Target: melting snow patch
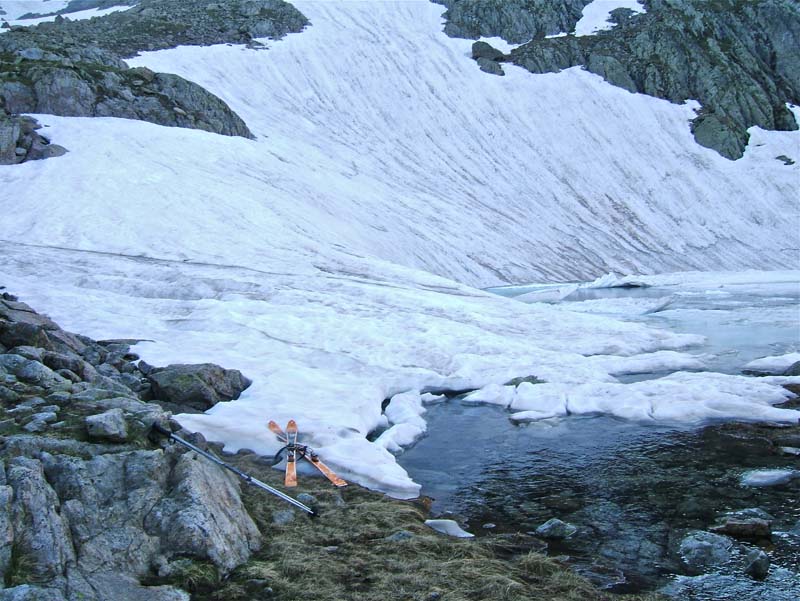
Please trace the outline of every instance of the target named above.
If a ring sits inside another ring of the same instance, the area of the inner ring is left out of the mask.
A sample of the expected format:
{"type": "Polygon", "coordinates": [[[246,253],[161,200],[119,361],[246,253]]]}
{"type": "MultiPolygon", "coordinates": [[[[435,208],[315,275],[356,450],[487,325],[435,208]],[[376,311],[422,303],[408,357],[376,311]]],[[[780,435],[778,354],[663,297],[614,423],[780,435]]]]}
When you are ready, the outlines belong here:
{"type": "Polygon", "coordinates": [[[461,538],[473,538],[475,535],[463,530],[454,520],[440,519],[433,519],[431,520],[426,520],[425,525],[441,533],[451,536],[461,538]]]}
{"type": "Polygon", "coordinates": [[[750,371],[761,372],[775,374],[781,374],[795,363],[800,362],[800,351],[778,356],[772,356],[766,357],[752,361],[746,364],[743,369],[750,371]]]}
{"type": "Polygon", "coordinates": [[[504,407],[508,407],[514,398],[515,390],[514,386],[508,386],[497,384],[491,384],[469,394],[462,399],[462,402],[468,404],[489,404],[500,405],[504,407]]]}
{"type": "Polygon", "coordinates": [[[582,36],[591,35],[600,31],[610,29],[614,27],[614,23],[610,21],[610,13],[614,10],[620,8],[626,8],[631,10],[636,13],[642,13],[646,12],[639,0],[595,0],[583,8],[581,19],[576,23],[575,36],[582,36]]]}

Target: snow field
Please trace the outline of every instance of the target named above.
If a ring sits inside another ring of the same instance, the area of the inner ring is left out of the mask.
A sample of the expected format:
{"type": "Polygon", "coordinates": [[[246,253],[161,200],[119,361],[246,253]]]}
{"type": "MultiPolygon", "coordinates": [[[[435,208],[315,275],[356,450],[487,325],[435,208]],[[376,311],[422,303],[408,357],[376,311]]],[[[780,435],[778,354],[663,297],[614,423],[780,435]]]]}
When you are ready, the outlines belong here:
{"type": "MultiPolygon", "coordinates": [[[[680,373],[637,385],[620,384],[614,376],[644,370],[698,369],[705,360],[683,352],[703,339],[619,320],[640,312],[641,306],[581,313],[538,302],[526,304],[469,287],[513,281],[593,279],[612,268],[622,272],[779,266],[792,262],[794,196],[800,165],[785,166],[773,156],[795,152],[798,132],[753,132],[760,144],[734,164],[695,144],[687,129],[694,109],[624,92],[579,69],[538,77],[511,67],[505,79],[485,75],[468,58],[470,41],[448,39],[441,32],[441,6],[426,2],[297,2],[313,26],[259,51],[227,46],[181,48],[143,55],[130,63],[181,74],[223,96],[258,135],[254,141],[124,120],[39,117],[48,136],[71,151],[62,158],[0,168],[1,280],[8,289],[67,328],[97,338],[142,338],[135,350],[151,365],[210,361],[241,370],[255,382],[239,400],[218,405],[205,415],[180,415],[180,422],[233,450],[245,447],[270,455],[280,446],[265,424],[296,419],[306,441],[344,478],[406,498],[419,490],[391,454],[423,434],[426,392],[475,389],[515,410],[545,414],[606,412],[632,419],[694,421],[721,418],[797,420],[800,413],[771,408],[786,396],[779,383],[708,374],[680,373]],[[507,381],[532,374],[548,383],[508,390],[507,381]],[[388,427],[375,444],[366,435],[388,427]],[[730,211],[732,197],[744,208],[730,211]]],[[[685,294],[778,281],[797,290],[797,273],[663,275],[685,294]]]]}

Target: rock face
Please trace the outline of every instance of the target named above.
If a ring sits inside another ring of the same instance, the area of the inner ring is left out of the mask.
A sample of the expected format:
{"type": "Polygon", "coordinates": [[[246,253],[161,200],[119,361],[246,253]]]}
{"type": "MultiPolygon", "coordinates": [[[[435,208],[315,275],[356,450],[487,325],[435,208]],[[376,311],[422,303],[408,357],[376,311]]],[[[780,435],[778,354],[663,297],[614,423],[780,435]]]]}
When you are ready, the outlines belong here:
{"type": "MultiPolygon", "coordinates": [[[[219,574],[226,574],[249,558],[260,545],[260,534],[242,504],[239,482],[232,474],[177,447],[149,439],[152,424],[170,425],[170,415],[155,403],[145,402],[153,396],[148,381],[133,362],[137,359],[123,341],[98,342],[60,330],[56,324],[6,293],[0,300],[0,419],[3,426],[0,453],[0,599],[51,599],[188,601],[190,595],[172,586],[144,586],[168,572],[172,564],[199,561],[213,565],[219,574]]],[[[214,372],[227,386],[246,379],[214,365],[180,366],[196,373],[214,372]]]]}
{"type": "MultiPolygon", "coordinates": [[[[223,101],[200,86],[175,75],[154,73],[146,69],[128,69],[123,59],[142,51],[170,48],[179,45],[206,45],[224,43],[254,43],[256,37],[280,38],[289,32],[300,32],[309,21],[298,11],[282,0],[228,0],[214,4],[203,0],[143,0],[130,10],[87,20],[71,21],[61,18],[29,28],[15,27],[0,38],[0,71],[4,72],[0,86],[0,97],[9,113],[37,112],[66,116],[108,116],[142,120],[162,125],[193,128],[231,136],[253,137],[245,123],[223,101]]],[[[0,126],[0,143],[14,133],[0,126]]]]}
{"type": "Polygon", "coordinates": [[[575,25],[582,15],[582,9],[593,0],[435,0],[447,7],[445,33],[453,37],[471,38],[499,36],[511,43],[518,44],[527,42],[533,39],[573,30],[575,25]]]}
{"type": "MultiPolygon", "coordinates": [[[[629,91],[642,93],[680,103],[692,98],[703,105],[691,127],[698,143],[715,150],[729,159],[741,158],[749,138],[747,128],[755,125],[769,130],[796,130],[798,125],[785,104],[800,102],[800,55],[795,51],[800,44],[800,6],[791,0],[764,0],[757,2],[742,0],[647,0],[645,14],[616,13],[617,27],[590,36],[541,39],[534,35],[531,41],[504,26],[507,12],[514,6],[514,19],[525,22],[534,15],[539,2],[491,2],[449,1],[447,33],[467,37],[482,35],[501,35],[511,42],[527,42],[510,53],[510,61],[534,73],[554,72],[578,65],[629,91]]],[[[551,10],[562,12],[563,31],[572,31],[576,13],[586,2],[552,3],[551,10]]]]}
{"type": "Polygon", "coordinates": [[[37,160],[60,156],[67,152],[65,148],[55,144],[51,144],[49,139],[36,132],[42,128],[35,119],[25,116],[12,116],[0,107],[0,165],[10,165],[32,160],[37,160]]]}

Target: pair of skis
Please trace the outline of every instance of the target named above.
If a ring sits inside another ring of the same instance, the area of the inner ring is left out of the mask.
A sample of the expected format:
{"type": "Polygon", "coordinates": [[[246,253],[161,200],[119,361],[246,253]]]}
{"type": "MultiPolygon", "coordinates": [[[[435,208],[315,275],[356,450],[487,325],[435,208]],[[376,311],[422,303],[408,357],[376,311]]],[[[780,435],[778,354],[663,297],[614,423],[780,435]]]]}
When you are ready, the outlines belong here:
{"type": "Polygon", "coordinates": [[[298,429],[295,420],[289,420],[285,431],[275,422],[270,420],[268,427],[285,446],[278,454],[285,450],[287,454],[285,477],[285,487],[297,487],[296,465],[299,458],[305,458],[336,486],[341,487],[346,486],[347,482],[340,478],[322,462],[314,451],[305,445],[297,445],[298,429]]]}

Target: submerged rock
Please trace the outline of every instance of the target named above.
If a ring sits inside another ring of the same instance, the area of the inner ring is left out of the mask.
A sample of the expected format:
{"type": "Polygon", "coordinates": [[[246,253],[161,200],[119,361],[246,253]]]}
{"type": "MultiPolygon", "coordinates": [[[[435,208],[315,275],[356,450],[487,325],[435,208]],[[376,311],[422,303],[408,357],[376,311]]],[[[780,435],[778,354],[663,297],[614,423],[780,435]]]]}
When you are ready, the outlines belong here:
{"type": "Polygon", "coordinates": [[[777,486],[789,483],[795,479],[800,478],[800,471],[783,469],[769,469],[765,470],[752,470],[742,475],[741,482],[743,486],[758,487],[777,486]]]}
{"type": "Polygon", "coordinates": [[[556,518],[552,518],[537,528],[535,532],[537,536],[550,539],[563,539],[568,538],[575,534],[578,529],[575,525],[564,522],[556,518]]]}
{"type": "Polygon", "coordinates": [[[756,508],[727,513],[721,517],[718,524],[709,528],[712,532],[737,538],[746,540],[769,539],[772,533],[772,523],[774,518],[766,512],[756,508]]]}

